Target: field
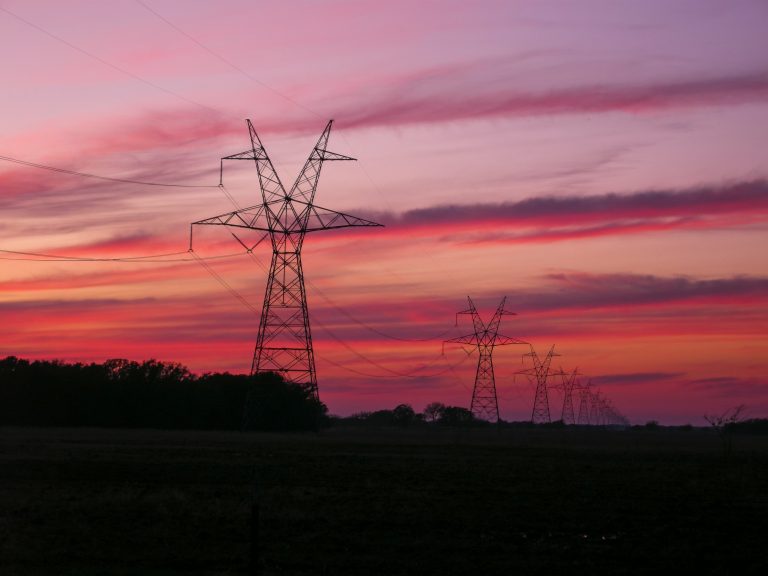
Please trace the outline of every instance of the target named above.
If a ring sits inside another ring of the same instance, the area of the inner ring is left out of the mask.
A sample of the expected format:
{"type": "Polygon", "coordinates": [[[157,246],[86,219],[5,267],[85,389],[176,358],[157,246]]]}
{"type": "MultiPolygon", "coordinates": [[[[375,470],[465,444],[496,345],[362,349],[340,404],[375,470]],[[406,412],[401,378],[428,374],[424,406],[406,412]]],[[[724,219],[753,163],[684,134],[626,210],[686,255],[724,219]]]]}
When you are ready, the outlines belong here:
{"type": "Polygon", "coordinates": [[[701,574],[764,574],[768,563],[768,437],[736,436],[730,456],[723,453],[718,437],[708,430],[632,429],[628,430],[504,429],[330,429],[319,434],[283,435],[133,430],[4,428],[0,432],[0,570],[3,575],[95,575],[248,574],[254,568],[262,574],[383,575],[418,574],[636,574],[692,570],[701,574]],[[258,563],[249,566],[251,506],[258,503],[258,563]]]}

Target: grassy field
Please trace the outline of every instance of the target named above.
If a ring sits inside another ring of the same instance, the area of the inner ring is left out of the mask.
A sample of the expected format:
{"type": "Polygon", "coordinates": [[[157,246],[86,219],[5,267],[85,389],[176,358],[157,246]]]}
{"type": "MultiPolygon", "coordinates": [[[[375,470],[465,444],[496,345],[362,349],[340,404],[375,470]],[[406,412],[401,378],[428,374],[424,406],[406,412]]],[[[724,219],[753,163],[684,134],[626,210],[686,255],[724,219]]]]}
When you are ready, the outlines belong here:
{"type": "Polygon", "coordinates": [[[708,430],[418,429],[359,430],[334,428],[317,435],[282,435],[134,430],[0,429],[0,575],[248,574],[250,506],[259,502],[259,568],[262,574],[392,575],[407,574],[635,574],[692,571],[702,574],[764,574],[768,563],[768,437],[737,436],[731,456],[725,459],[717,437],[708,430]]]}

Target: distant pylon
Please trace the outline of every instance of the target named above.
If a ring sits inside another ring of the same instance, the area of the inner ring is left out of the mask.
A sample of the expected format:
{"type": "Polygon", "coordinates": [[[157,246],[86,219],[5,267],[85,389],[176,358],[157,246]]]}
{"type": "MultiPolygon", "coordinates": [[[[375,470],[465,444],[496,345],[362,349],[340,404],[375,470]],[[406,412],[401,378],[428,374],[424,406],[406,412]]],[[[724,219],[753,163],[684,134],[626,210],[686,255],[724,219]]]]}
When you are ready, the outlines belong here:
{"type": "Polygon", "coordinates": [[[261,203],[196,222],[192,225],[221,225],[266,232],[271,240],[272,256],[252,365],[250,373],[277,372],[287,381],[305,386],[317,399],[318,390],[301,255],[305,235],[309,232],[356,226],[381,226],[373,222],[317,206],[314,200],[323,161],[355,160],[326,150],[333,121],[328,122],[292,187],[286,191],[250,120],[246,120],[252,147],[244,152],[225,157],[221,160],[251,160],[255,162],[261,190],[261,203]]]}
{"type": "Polygon", "coordinates": [[[522,340],[497,334],[502,315],[515,315],[504,308],[506,297],[503,298],[490,322],[486,325],[480,317],[472,300],[468,296],[469,308],[457,314],[471,314],[475,333],[445,341],[450,343],[473,344],[477,346],[479,356],[470,410],[475,417],[496,423],[499,419],[498,402],[492,358],[493,347],[511,344],[526,344],[522,340]]]}
{"type": "Polygon", "coordinates": [[[580,400],[577,421],[578,425],[590,425],[589,414],[589,402],[591,381],[588,381],[586,385],[579,387],[579,398],[580,400]]]}
{"type": "Polygon", "coordinates": [[[577,381],[578,370],[576,367],[570,375],[567,374],[561,370],[561,374],[563,382],[564,400],[561,415],[561,419],[564,424],[569,425],[575,424],[574,410],[572,394],[577,381]]]}
{"type": "Polygon", "coordinates": [[[600,397],[599,392],[594,393],[590,393],[590,423],[593,425],[601,425],[600,401],[600,397]]]}
{"type": "Polygon", "coordinates": [[[550,368],[551,361],[553,356],[559,356],[554,350],[554,344],[542,361],[531,345],[531,351],[524,356],[531,356],[534,365],[532,369],[521,371],[529,376],[535,378],[536,384],[536,391],[535,395],[531,421],[534,423],[550,423],[551,421],[548,398],[548,380],[551,375],[550,368]]]}

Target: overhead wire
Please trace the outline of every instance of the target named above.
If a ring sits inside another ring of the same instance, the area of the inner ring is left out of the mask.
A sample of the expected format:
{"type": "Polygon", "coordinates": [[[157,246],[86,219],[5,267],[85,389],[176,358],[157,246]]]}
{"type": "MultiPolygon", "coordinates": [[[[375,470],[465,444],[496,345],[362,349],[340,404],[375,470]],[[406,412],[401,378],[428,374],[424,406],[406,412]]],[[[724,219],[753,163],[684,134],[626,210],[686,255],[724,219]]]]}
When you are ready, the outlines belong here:
{"type": "MultiPolygon", "coordinates": [[[[209,265],[204,260],[218,257],[201,258],[190,248],[188,252],[194,258],[154,260],[152,256],[117,258],[71,257],[9,251],[0,250],[0,252],[16,254],[27,257],[14,258],[0,257],[1,259],[45,261],[149,262],[196,261],[214,278],[239,301],[255,314],[259,314],[258,310],[209,265]]],[[[49,31],[4,7],[0,6],[1,11],[61,43],[106,66],[144,84],[196,106],[218,113],[215,108],[198,102],[148,80],[102,58],[49,31]]],[[[223,185],[192,185],[160,183],[111,177],[70,170],[23,160],[7,156],[0,156],[2,160],[40,169],[61,173],[110,181],[140,185],[188,188],[220,188],[234,205],[239,209],[239,205],[231,194],[223,185]]],[[[134,0],[142,7],[207,52],[252,81],[278,95],[316,117],[321,117],[318,113],[303,105],[290,97],[259,80],[218,53],[212,50],[154,10],[141,0],[134,0]]],[[[414,375],[429,365],[418,368],[409,374],[391,370],[359,353],[333,334],[327,327],[318,322],[327,333],[354,354],[380,369],[399,377],[426,377],[430,375],[414,375]]],[[[428,341],[433,339],[404,339],[386,334],[358,320],[336,305],[317,287],[313,286],[324,299],[351,320],[381,336],[402,341],[428,341]]],[[[369,174],[363,169],[364,174],[380,196],[382,196],[369,174]]],[[[174,256],[182,253],[172,253],[158,256],[174,256]]],[[[255,259],[251,249],[246,249],[247,253],[255,259]]]]}
{"type": "Polygon", "coordinates": [[[390,335],[356,318],[347,311],[336,304],[318,287],[308,279],[304,279],[322,299],[326,301],[329,305],[348,319],[358,325],[376,334],[391,340],[406,342],[427,342],[436,340],[446,335],[451,332],[454,328],[449,328],[433,337],[423,338],[406,338],[390,335]]]}
{"type": "Polygon", "coordinates": [[[188,39],[205,51],[229,67],[260,86],[281,97],[298,107],[316,117],[321,118],[319,114],[287,95],[260,80],[249,73],[206,45],[159,13],[141,0],[133,0],[138,4],[174,30],[188,39]]]}
{"type": "MultiPolygon", "coordinates": [[[[392,370],[356,350],[338,336],[327,326],[315,317],[314,322],[330,337],[360,359],[382,370],[391,374],[391,376],[372,375],[351,369],[348,371],[361,375],[382,378],[388,378],[392,376],[411,378],[433,377],[444,373],[453,368],[450,364],[448,369],[429,374],[419,374],[419,372],[431,366],[445,356],[442,353],[435,359],[420,367],[408,372],[404,372],[392,370]]],[[[251,258],[263,271],[268,272],[268,268],[252,251],[248,251],[248,254],[251,258]]],[[[320,293],[323,293],[318,288],[310,283],[311,286],[320,293]]],[[[457,364],[458,365],[463,364],[466,360],[466,358],[457,364]]],[[[360,322],[361,326],[368,327],[364,323],[360,322]]],[[[333,308],[340,309],[337,305],[333,308]]],[[[337,365],[333,362],[330,363],[337,365]]]]}
{"type": "MultiPolygon", "coordinates": [[[[374,374],[356,369],[337,362],[325,357],[324,356],[323,361],[349,372],[362,376],[373,378],[388,380],[390,380],[396,375],[388,375],[374,374]]],[[[399,377],[414,378],[422,378],[438,376],[450,370],[452,371],[457,367],[463,364],[467,361],[468,357],[463,359],[459,362],[453,365],[448,364],[446,370],[435,373],[423,375],[409,375],[401,376],[399,377]]]]}
{"type": "Polygon", "coordinates": [[[217,272],[191,249],[190,248],[189,252],[197,262],[235,298],[239,301],[253,313],[258,316],[260,315],[260,311],[254,306],[241,294],[233,287],[217,272]]]}
{"type": "MultiPolygon", "coordinates": [[[[159,13],[142,0],[133,0],[138,4],[168,26],[229,67],[242,75],[251,81],[277,95],[304,111],[317,118],[323,118],[323,115],[257,78],[245,70],[200,41],[195,37],[159,13]]],[[[385,203],[389,206],[387,198],[380,190],[360,160],[356,163],[374,190],[385,203]]],[[[353,147],[345,135],[341,132],[341,137],[351,150],[353,147]]]]}
{"type": "MultiPolygon", "coordinates": [[[[0,259],[5,260],[37,262],[111,262],[134,263],[162,263],[191,262],[196,258],[174,258],[172,257],[190,253],[188,250],[177,252],[161,254],[148,255],[124,257],[112,257],[106,258],[82,256],[70,256],[31,252],[0,249],[0,253],[16,255],[13,257],[4,257],[0,256],[0,259]]],[[[195,255],[197,259],[210,260],[224,259],[242,255],[242,252],[204,257],[202,258],[195,255]]]]}
{"type": "Polygon", "coordinates": [[[108,181],[148,186],[183,188],[216,188],[220,186],[216,185],[201,185],[153,182],[106,176],[72,170],[28,161],[4,155],[0,155],[0,160],[34,168],[46,170],[59,173],[108,181]]]}
{"type": "MultiPolygon", "coordinates": [[[[350,320],[373,333],[392,340],[404,342],[427,342],[437,340],[450,332],[454,328],[450,328],[440,333],[434,337],[426,338],[417,338],[411,339],[394,336],[381,331],[358,319],[339,306],[329,297],[317,285],[307,278],[305,278],[305,282],[324,300],[332,307],[350,320]]],[[[251,250],[247,251],[253,261],[265,272],[269,273],[269,269],[256,256],[251,250]]],[[[264,239],[265,235],[259,242],[264,239]]]]}
{"type": "MultiPolygon", "coordinates": [[[[359,352],[333,333],[324,323],[315,318],[314,322],[330,337],[345,348],[351,353],[360,359],[385,372],[397,377],[417,379],[434,377],[445,373],[454,368],[450,365],[445,369],[430,373],[421,373],[421,371],[431,366],[444,357],[442,354],[430,362],[407,372],[401,371],[393,370],[359,352]]],[[[457,364],[458,365],[463,364],[466,360],[466,358],[457,364]]]]}
{"type": "Polygon", "coordinates": [[[12,11],[5,7],[0,5],[0,10],[19,21],[32,28],[98,62],[118,72],[144,84],[188,103],[215,113],[219,114],[219,111],[214,108],[191,99],[146,79],[78,46],[71,42],[49,31],[12,11]]]}

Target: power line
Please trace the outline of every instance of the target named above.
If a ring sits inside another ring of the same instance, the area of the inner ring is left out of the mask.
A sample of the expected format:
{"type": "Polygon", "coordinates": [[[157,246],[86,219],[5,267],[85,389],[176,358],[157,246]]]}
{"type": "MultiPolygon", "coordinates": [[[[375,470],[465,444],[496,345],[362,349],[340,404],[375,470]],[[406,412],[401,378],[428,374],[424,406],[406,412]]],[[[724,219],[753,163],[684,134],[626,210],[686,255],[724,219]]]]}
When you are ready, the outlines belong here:
{"type": "Polygon", "coordinates": [[[110,68],[136,80],[142,83],[188,103],[215,113],[219,113],[216,109],[186,97],[172,90],[165,88],[108,61],[84,49],[13,12],[5,7],[0,6],[0,11],[4,12],[19,21],[31,27],[65,45],[98,62],[110,68]]]}
{"type": "MultiPolygon", "coordinates": [[[[394,376],[388,375],[374,374],[358,370],[347,366],[324,357],[323,361],[331,364],[346,371],[362,376],[379,379],[391,380],[394,376]]],[[[404,375],[400,377],[412,378],[433,377],[454,370],[454,368],[463,364],[468,360],[469,356],[452,365],[448,364],[446,369],[435,373],[423,375],[404,375]]],[[[372,365],[379,367],[376,363],[372,365]]]]}
{"type": "MultiPolygon", "coordinates": [[[[154,262],[197,261],[226,289],[244,305],[257,315],[259,311],[253,306],[222,277],[203,260],[216,258],[214,257],[203,259],[190,249],[191,258],[157,260],[152,258],[182,254],[184,252],[162,255],[119,258],[106,258],[74,257],[0,250],[1,252],[30,257],[10,258],[0,257],[0,259],[11,260],[72,262],[154,262]]],[[[0,10],[32,28],[100,63],[135,80],[193,105],[218,113],[216,109],[191,99],[139,76],[88,51],[30,21],[0,5],[0,10]]],[[[187,188],[207,188],[220,187],[231,201],[237,206],[236,202],[229,192],[222,186],[170,184],[109,177],[65,169],[31,162],[7,156],[0,156],[1,160],[40,169],[77,176],[131,184],[157,186],[187,188]]],[[[162,16],[140,0],[136,0],[137,3],[215,57],[254,82],[278,95],[302,109],[319,118],[319,114],[254,77],[227,59],[212,50],[162,16]]],[[[417,369],[408,374],[393,371],[358,353],[326,329],[331,336],[355,354],[373,365],[394,375],[405,377],[423,377],[431,375],[413,375],[428,365],[417,369]]],[[[383,336],[397,340],[408,340],[390,336],[355,319],[345,311],[346,316],[361,325],[383,336]]],[[[381,194],[369,174],[364,173],[377,192],[381,194]]],[[[417,339],[417,341],[426,341],[430,339],[417,339]]],[[[228,257],[233,255],[225,255],[217,258],[228,257]]]]}
{"type": "Polygon", "coordinates": [[[126,179],[99,175],[71,170],[32,162],[8,156],[0,155],[0,160],[39,169],[76,176],[91,178],[109,181],[149,186],[171,187],[182,188],[218,188],[218,185],[194,185],[152,182],[126,179]]]}
{"type": "Polygon", "coordinates": [[[319,114],[290,97],[255,77],[220,54],[198,40],[190,34],[176,25],[168,19],[160,14],[141,0],[135,0],[135,2],[174,30],[188,39],[205,51],[229,67],[253,82],[279,96],[305,111],[316,117],[321,118],[319,114]]]}
{"type": "MultiPolygon", "coordinates": [[[[445,358],[443,353],[434,360],[409,372],[401,372],[392,370],[357,351],[333,332],[322,322],[315,318],[315,322],[321,327],[326,334],[358,358],[371,365],[390,374],[389,376],[370,374],[342,366],[332,361],[327,360],[332,364],[362,376],[381,378],[390,378],[394,376],[408,378],[414,378],[433,377],[445,373],[466,362],[469,354],[460,362],[454,365],[448,364],[448,368],[431,374],[419,374],[419,372],[435,364],[441,358],[445,358]]],[[[346,316],[365,328],[395,340],[406,340],[384,334],[354,318],[332,302],[317,286],[310,282],[310,286],[337,310],[342,310],[346,316]]],[[[243,297],[228,285],[222,284],[229,291],[241,302],[245,302],[246,306],[253,310],[253,306],[245,301],[243,297]]],[[[247,250],[247,255],[263,270],[267,272],[267,268],[251,250],[247,250]]]]}
{"type": "Polygon", "coordinates": [[[258,316],[261,312],[255,307],[208,264],[191,249],[188,251],[198,263],[232,295],[253,313],[258,316]]]}
{"type": "Polygon", "coordinates": [[[374,327],[369,325],[353,316],[348,312],[333,302],[322,290],[309,280],[307,282],[320,296],[324,300],[337,311],[356,324],[376,334],[388,339],[404,342],[427,342],[437,340],[441,338],[453,330],[453,328],[449,328],[433,337],[423,338],[404,338],[391,335],[384,332],[374,327]]]}
{"type": "MultiPolygon", "coordinates": [[[[436,357],[434,360],[412,370],[404,372],[393,370],[387,367],[359,352],[333,333],[325,324],[315,318],[314,322],[320,326],[323,331],[335,341],[341,345],[354,355],[365,362],[377,368],[394,376],[406,378],[426,378],[440,375],[452,369],[451,365],[445,369],[429,374],[423,374],[419,372],[437,363],[443,356],[442,354],[436,357]]],[[[463,359],[459,364],[463,363],[467,359],[463,359]]]]}
{"type": "MultiPolygon", "coordinates": [[[[305,277],[305,280],[316,293],[332,307],[353,322],[366,329],[371,332],[391,340],[403,342],[427,342],[437,340],[450,332],[454,328],[450,328],[440,333],[434,337],[426,338],[404,338],[391,335],[384,332],[356,318],[339,306],[329,297],[314,283],[305,277]]],[[[253,254],[251,250],[246,250],[251,258],[263,271],[267,272],[268,268],[253,254]]],[[[265,238],[264,235],[259,242],[265,238]]]]}
{"type": "MultiPolygon", "coordinates": [[[[334,340],[345,348],[351,353],[366,362],[379,369],[390,373],[390,376],[374,375],[342,366],[330,360],[327,360],[332,364],[362,376],[381,378],[390,378],[394,376],[410,378],[417,377],[425,377],[438,375],[448,370],[429,375],[416,375],[416,372],[427,367],[435,362],[426,365],[409,373],[404,373],[391,370],[366,356],[353,348],[347,343],[337,336],[323,323],[315,318],[315,322],[334,340]]],[[[250,250],[246,252],[262,270],[268,271],[266,267],[250,250]]],[[[237,298],[246,304],[249,308],[253,308],[245,299],[227,285],[223,286],[230,291],[237,298]]],[[[313,289],[317,290],[322,293],[315,285],[313,289]]],[[[332,305],[337,309],[339,307],[332,305]]],[[[323,296],[327,301],[327,297],[323,296]]],[[[365,328],[365,325],[361,323],[365,328]]]]}
{"type": "Polygon", "coordinates": [[[139,256],[103,258],[82,256],[71,256],[42,253],[18,251],[0,249],[0,253],[11,254],[19,257],[0,257],[3,260],[41,262],[112,262],[135,263],[162,263],[189,262],[195,259],[202,260],[215,260],[229,258],[242,255],[241,252],[200,258],[196,254],[194,258],[171,258],[171,257],[189,253],[188,249],[180,252],[139,256]]]}
{"type": "MultiPolygon", "coordinates": [[[[323,116],[316,111],[299,102],[293,98],[269,85],[255,77],[228,59],[201,42],[196,38],[178,26],[149,6],[142,0],[133,0],[138,4],[174,30],[194,43],[199,47],[251,81],[277,95],[315,117],[322,118],[323,116]]],[[[358,166],[375,191],[385,203],[389,204],[388,200],[378,187],[364,166],[362,162],[357,162],[358,166]]],[[[347,137],[342,132],[341,137],[354,154],[353,148],[347,137]]]]}

